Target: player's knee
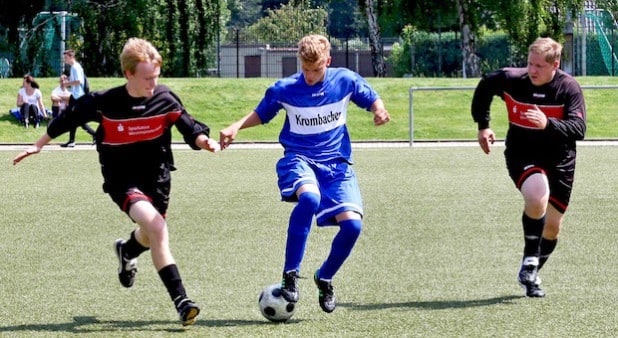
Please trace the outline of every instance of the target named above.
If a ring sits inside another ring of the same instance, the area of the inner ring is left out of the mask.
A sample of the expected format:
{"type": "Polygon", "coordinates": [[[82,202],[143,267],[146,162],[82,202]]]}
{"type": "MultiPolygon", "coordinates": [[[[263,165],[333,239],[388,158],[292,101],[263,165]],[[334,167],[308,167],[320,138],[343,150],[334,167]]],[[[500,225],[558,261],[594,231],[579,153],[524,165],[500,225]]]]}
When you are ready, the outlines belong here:
{"type": "Polygon", "coordinates": [[[355,238],[359,237],[362,229],[362,221],[359,219],[347,219],[349,220],[339,221],[340,231],[346,234],[346,236],[350,237],[351,238],[355,238]]]}
{"type": "Polygon", "coordinates": [[[320,203],[320,195],[310,191],[306,191],[299,195],[298,200],[298,207],[303,209],[314,214],[316,213],[319,207],[320,203]]]}

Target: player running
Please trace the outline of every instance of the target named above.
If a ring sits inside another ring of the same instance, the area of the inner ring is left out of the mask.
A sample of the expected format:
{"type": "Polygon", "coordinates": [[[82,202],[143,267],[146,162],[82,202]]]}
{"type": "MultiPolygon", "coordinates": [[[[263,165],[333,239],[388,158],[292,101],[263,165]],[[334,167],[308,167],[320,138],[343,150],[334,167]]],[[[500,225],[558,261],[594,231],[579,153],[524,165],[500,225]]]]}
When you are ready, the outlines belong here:
{"type": "Polygon", "coordinates": [[[332,279],[350,254],[361,231],[363,208],[356,176],[352,168],[351,144],[346,124],[349,100],[360,107],[373,112],[375,125],[383,125],[391,119],[378,95],[361,76],[345,68],[328,68],[331,62],[330,44],[324,36],[310,35],[301,39],[298,45],[298,56],[301,62],[301,72],[278,81],[266,91],[265,95],[255,110],[220,132],[220,142],[222,149],[226,149],[236,137],[239,130],[267,123],[275,117],[281,109],[286,110],[286,118],[279,140],[284,149],[284,156],[277,163],[278,184],[283,201],[298,202],[290,214],[282,282],[282,293],[285,299],[291,302],[297,302],[299,298],[297,282],[308,236],[315,214],[317,226],[335,225],[340,227],[333,241],[330,254],[313,276],[319,290],[319,303],[323,311],[331,313],[336,305],[332,279]]]}
{"type": "Polygon", "coordinates": [[[490,154],[490,146],[495,140],[495,134],[489,126],[492,96],[499,96],[505,101],[509,120],[505,152],[506,164],[510,177],[523,196],[524,204],[522,219],[524,238],[523,259],[517,279],[528,297],[544,297],[545,293],[541,288],[538,273],[555,249],[564,214],[568,207],[573,184],[576,159],[576,141],[584,138],[586,127],[586,115],[583,93],[577,81],[559,68],[562,46],[550,38],[539,38],[529,46],[528,68],[506,68],[490,73],[482,78],[474,93],[471,112],[474,120],[478,125],[478,141],[485,154],[490,154]]]}
{"type": "Polygon", "coordinates": [[[153,263],[174,304],[183,325],[192,325],[201,310],[187,295],[176,264],[169,247],[168,226],[165,218],[169,200],[171,171],[175,170],[171,149],[171,127],[175,126],[182,134],[186,143],[196,150],[203,149],[213,152],[219,149],[219,144],[214,140],[208,138],[209,128],[204,124],[193,119],[182,105],[179,98],[166,87],[157,84],[162,64],[160,53],[147,41],[133,37],[126,43],[120,56],[122,70],[127,80],[125,85],[86,95],[76,101],[72,100],[67,110],[51,122],[46,133],[33,146],[15,157],[14,164],[33,154],[38,153],[52,139],[86,122],[95,121],[99,123],[96,140],[104,183],[102,188],[112,199],[138,226],[130,235],[128,240],[117,239],[113,247],[119,261],[118,277],[122,285],[128,288],[134,284],[137,267],[137,256],[150,249],[153,263]]]}

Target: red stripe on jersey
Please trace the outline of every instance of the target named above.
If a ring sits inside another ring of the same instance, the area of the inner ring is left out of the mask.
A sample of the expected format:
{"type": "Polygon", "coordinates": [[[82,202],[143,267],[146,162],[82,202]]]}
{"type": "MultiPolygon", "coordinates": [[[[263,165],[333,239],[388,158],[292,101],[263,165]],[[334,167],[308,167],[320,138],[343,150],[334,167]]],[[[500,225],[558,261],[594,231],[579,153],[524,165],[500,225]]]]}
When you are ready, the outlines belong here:
{"type": "MultiPolygon", "coordinates": [[[[534,109],[535,105],[517,101],[511,97],[508,93],[504,93],[504,98],[508,113],[509,122],[520,127],[538,129],[535,125],[528,120],[523,114],[530,109],[534,109]]],[[[564,105],[536,105],[548,118],[564,119],[564,105]]]]}
{"type": "Polygon", "coordinates": [[[101,123],[104,131],[103,144],[114,145],[128,144],[143,141],[153,140],[159,137],[165,132],[166,128],[175,123],[181,115],[181,111],[174,111],[164,114],[152,116],[123,119],[113,119],[103,116],[101,123]]]}

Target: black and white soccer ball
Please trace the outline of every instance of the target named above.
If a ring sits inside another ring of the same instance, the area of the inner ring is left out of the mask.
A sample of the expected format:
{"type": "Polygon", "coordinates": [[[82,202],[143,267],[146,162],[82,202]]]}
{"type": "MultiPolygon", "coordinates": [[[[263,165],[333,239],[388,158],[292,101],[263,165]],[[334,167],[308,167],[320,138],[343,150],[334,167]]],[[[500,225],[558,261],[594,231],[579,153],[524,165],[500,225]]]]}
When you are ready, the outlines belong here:
{"type": "Polygon", "coordinates": [[[296,304],[286,301],[281,294],[281,284],[273,284],[263,289],[259,296],[258,302],[261,313],[267,319],[273,322],[285,322],[293,316],[296,310],[296,304]]]}

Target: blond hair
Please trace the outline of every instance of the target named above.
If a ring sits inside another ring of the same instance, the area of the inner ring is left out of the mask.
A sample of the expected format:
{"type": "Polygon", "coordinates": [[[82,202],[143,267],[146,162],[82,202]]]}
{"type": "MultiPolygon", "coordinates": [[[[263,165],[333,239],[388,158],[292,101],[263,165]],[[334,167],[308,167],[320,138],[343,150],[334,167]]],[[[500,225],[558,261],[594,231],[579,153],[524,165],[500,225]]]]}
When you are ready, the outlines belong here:
{"type": "Polygon", "coordinates": [[[537,38],[529,47],[528,51],[531,53],[537,54],[545,57],[545,62],[552,63],[560,60],[561,56],[562,49],[562,45],[551,38],[545,37],[547,38],[537,38]]]}
{"type": "Polygon", "coordinates": [[[330,56],[330,44],[327,38],[321,35],[314,34],[316,35],[308,35],[304,37],[299,41],[298,46],[298,50],[297,54],[299,58],[302,62],[311,63],[325,62],[330,56]]]}
{"type": "Polygon", "coordinates": [[[138,38],[130,38],[124,46],[120,56],[121,68],[124,73],[128,71],[129,73],[134,74],[138,63],[143,62],[153,63],[158,66],[162,66],[162,57],[158,51],[151,43],[146,40],[138,38]]]}

